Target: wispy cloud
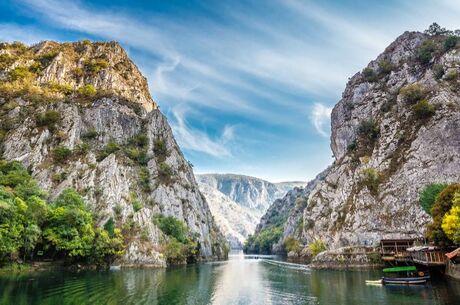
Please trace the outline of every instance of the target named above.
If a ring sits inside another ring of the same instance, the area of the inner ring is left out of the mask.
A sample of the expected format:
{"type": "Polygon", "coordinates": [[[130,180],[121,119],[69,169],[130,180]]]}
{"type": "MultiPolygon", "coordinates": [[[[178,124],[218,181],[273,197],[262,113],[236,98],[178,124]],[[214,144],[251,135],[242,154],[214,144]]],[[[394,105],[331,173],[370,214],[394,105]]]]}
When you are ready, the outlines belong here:
{"type": "Polygon", "coordinates": [[[181,143],[182,148],[198,152],[201,152],[215,157],[222,158],[232,157],[231,143],[234,138],[235,130],[235,126],[230,125],[226,125],[220,135],[215,138],[211,138],[208,134],[189,125],[186,118],[187,108],[183,107],[177,107],[173,109],[173,113],[175,120],[171,125],[172,128],[177,140],[181,143]]]}
{"type": "Polygon", "coordinates": [[[311,113],[311,119],[314,126],[317,132],[321,135],[325,137],[329,137],[329,128],[330,118],[332,110],[332,107],[328,107],[320,103],[315,103],[311,113]]]}

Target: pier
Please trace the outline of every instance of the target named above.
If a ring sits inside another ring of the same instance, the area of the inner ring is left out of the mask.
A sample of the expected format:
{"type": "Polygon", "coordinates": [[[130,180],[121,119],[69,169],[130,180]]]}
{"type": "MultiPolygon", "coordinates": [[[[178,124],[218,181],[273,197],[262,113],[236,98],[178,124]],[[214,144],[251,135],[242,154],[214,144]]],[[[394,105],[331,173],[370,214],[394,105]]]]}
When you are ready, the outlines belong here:
{"type": "Polygon", "coordinates": [[[386,239],[380,241],[380,249],[382,260],[391,263],[391,262],[400,263],[414,263],[429,267],[445,266],[448,260],[445,250],[435,246],[419,245],[422,241],[414,239],[386,239]]]}

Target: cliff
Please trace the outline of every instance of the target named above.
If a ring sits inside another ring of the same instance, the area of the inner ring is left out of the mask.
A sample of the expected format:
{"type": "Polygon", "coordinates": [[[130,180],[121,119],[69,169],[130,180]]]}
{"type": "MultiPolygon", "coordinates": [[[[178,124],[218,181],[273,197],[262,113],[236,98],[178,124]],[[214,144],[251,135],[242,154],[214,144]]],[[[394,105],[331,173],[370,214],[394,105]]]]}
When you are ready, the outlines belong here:
{"type": "Polygon", "coordinates": [[[209,203],[213,214],[221,231],[224,233],[232,248],[241,249],[248,236],[253,233],[259,220],[273,201],[284,196],[286,192],[296,186],[301,186],[306,184],[303,182],[289,182],[273,183],[254,177],[231,174],[205,174],[196,176],[200,189],[209,203]]]}
{"type": "Polygon", "coordinates": [[[83,195],[96,217],[98,224],[102,226],[111,218],[126,232],[127,250],[122,260],[122,264],[165,265],[162,243],[164,235],[153,221],[155,215],[173,216],[183,221],[197,238],[200,246],[200,255],[206,259],[224,255],[224,242],[210,212],[207,202],[198,189],[190,164],[186,161],[177,144],[167,121],[151,98],[146,80],[118,43],[112,42],[92,42],[60,43],[46,41],[30,47],[17,43],[0,45],[0,99],[1,113],[0,149],[4,159],[21,161],[53,199],[64,189],[71,187],[83,195]]]}
{"type": "Polygon", "coordinates": [[[355,75],[349,80],[342,98],[332,111],[332,124],[331,147],[336,159],[328,175],[310,194],[308,205],[304,212],[304,227],[302,237],[308,242],[318,239],[324,240],[332,248],[351,245],[374,245],[384,238],[424,237],[425,225],[431,220],[418,203],[419,193],[427,184],[439,182],[454,182],[460,180],[460,101],[457,72],[460,55],[455,42],[452,47],[447,41],[448,37],[440,35],[432,36],[416,32],[406,32],[395,40],[390,46],[361,72],[355,75]]]}

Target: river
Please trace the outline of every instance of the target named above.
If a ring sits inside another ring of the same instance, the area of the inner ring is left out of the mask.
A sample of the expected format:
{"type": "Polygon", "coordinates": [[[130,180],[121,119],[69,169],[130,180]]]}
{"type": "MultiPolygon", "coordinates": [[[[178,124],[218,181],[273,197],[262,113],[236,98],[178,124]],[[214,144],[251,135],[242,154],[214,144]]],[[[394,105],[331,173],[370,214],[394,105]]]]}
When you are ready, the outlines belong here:
{"type": "Polygon", "coordinates": [[[133,269],[99,272],[94,271],[72,272],[47,272],[13,275],[0,275],[0,304],[47,304],[51,305],[80,304],[213,304],[220,305],[233,304],[237,305],[258,304],[264,305],[277,304],[434,304],[460,304],[460,282],[440,278],[425,286],[392,287],[380,286],[367,286],[364,280],[380,278],[380,271],[335,271],[311,270],[289,266],[279,266],[268,263],[263,259],[250,259],[241,254],[231,255],[229,261],[208,263],[166,269],[133,269]]]}

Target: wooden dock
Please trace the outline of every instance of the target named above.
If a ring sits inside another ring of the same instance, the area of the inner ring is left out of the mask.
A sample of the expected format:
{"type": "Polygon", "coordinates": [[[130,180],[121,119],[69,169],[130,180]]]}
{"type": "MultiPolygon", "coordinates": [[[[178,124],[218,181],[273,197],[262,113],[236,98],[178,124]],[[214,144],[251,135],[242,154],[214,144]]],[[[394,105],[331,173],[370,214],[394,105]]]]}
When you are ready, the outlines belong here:
{"type": "Polygon", "coordinates": [[[424,245],[416,246],[420,241],[413,239],[389,239],[385,240],[381,240],[380,247],[380,251],[382,256],[382,260],[389,262],[402,263],[413,263],[431,267],[442,266],[446,265],[448,259],[446,256],[446,251],[437,247],[424,245]]]}

